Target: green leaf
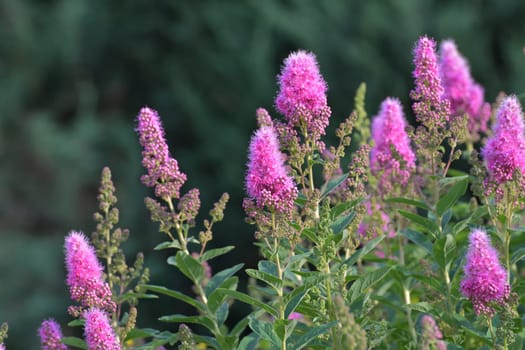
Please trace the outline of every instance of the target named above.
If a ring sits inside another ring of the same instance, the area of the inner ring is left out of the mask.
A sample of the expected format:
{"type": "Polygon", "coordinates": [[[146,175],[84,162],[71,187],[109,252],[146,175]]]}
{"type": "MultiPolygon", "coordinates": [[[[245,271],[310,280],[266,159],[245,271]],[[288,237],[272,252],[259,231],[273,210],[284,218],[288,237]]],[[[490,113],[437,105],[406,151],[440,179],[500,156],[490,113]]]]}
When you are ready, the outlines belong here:
{"type": "Polygon", "coordinates": [[[430,211],[431,209],[427,204],[421,201],[414,200],[401,197],[392,197],[394,198],[389,198],[385,201],[388,203],[398,203],[405,204],[417,207],[425,210],[430,211]]]}
{"type": "Polygon", "coordinates": [[[295,198],[295,203],[298,207],[302,208],[307,203],[307,199],[303,193],[299,193],[296,199],[295,198]]]}
{"type": "Polygon", "coordinates": [[[79,338],[75,337],[63,337],[62,339],[62,343],[66,345],[71,346],[82,349],[87,349],[87,345],[85,341],[79,338]]]}
{"type": "Polygon", "coordinates": [[[328,330],[335,326],[338,322],[330,322],[332,323],[325,324],[312,328],[298,339],[296,343],[289,347],[292,350],[298,350],[303,349],[313,340],[319,336],[328,332],[328,330]]]}
{"type": "Polygon", "coordinates": [[[229,304],[226,302],[224,302],[217,310],[215,314],[218,325],[221,326],[226,320],[228,316],[229,310],[229,304]]]}
{"type": "Polygon", "coordinates": [[[199,259],[201,262],[208,261],[214,258],[225,254],[229,252],[234,249],[235,249],[235,246],[225,246],[227,247],[218,248],[209,250],[203,253],[201,257],[199,259]]]}
{"type": "Polygon", "coordinates": [[[367,242],[363,247],[358,250],[353,254],[346,260],[342,262],[342,265],[352,266],[354,264],[360,259],[364,256],[370,252],[383,240],[385,236],[379,236],[367,242]]]}
{"type": "Polygon", "coordinates": [[[432,305],[427,302],[420,302],[416,303],[410,304],[405,304],[404,307],[408,309],[418,311],[422,313],[427,313],[431,310],[433,309],[432,305]]]}
{"type": "Polygon", "coordinates": [[[436,206],[436,213],[440,218],[445,212],[447,210],[453,206],[466,191],[468,186],[468,175],[457,177],[451,179],[457,179],[457,181],[447,192],[444,196],[440,198],[436,206]]]}
{"type": "Polygon", "coordinates": [[[85,322],[83,318],[79,319],[77,319],[70,321],[67,325],[67,326],[72,327],[84,326],[85,322]]]}
{"type": "Polygon", "coordinates": [[[345,215],[342,215],[335,219],[332,225],[331,224],[331,228],[334,233],[338,233],[342,232],[345,228],[347,228],[354,218],[356,214],[354,211],[352,211],[345,215]]]}
{"type": "Polygon", "coordinates": [[[237,350],[256,350],[259,342],[259,338],[257,334],[253,333],[251,333],[251,334],[243,338],[237,348],[237,350]]]}
{"type": "Polygon", "coordinates": [[[142,285],[141,287],[145,288],[148,290],[165,295],[169,296],[184,302],[194,307],[199,310],[204,312],[205,306],[200,302],[184,294],[174,290],[169,289],[163,286],[151,285],[142,285]]]}
{"type": "Polygon", "coordinates": [[[141,329],[137,328],[132,328],[126,336],[125,341],[136,339],[142,339],[150,337],[153,337],[159,333],[159,331],[154,329],[146,328],[141,329]]]}
{"type": "Polygon", "coordinates": [[[325,183],[321,189],[321,195],[320,200],[322,200],[323,199],[333,191],[347,179],[349,175],[350,174],[346,173],[345,174],[335,177],[331,179],[326,183],[325,183]]]}
{"type": "Polygon", "coordinates": [[[317,246],[319,242],[318,239],[316,232],[312,229],[304,229],[301,233],[302,237],[303,236],[313,243],[315,243],[317,246]]]}
{"type": "Polygon", "coordinates": [[[270,261],[266,260],[260,260],[258,264],[258,269],[262,272],[269,274],[275,277],[279,276],[278,275],[277,265],[274,263],[270,261]]]}
{"type": "Polygon", "coordinates": [[[179,249],[181,249],[180,243],[177,241],[167,241],[163,242],[154,247],[154,250],[160,250],[172,248],[179,249]]]}
{"type": "Polygon", "coordinates": [[[250,328],[262,339],[270,342],[277,347],[280,348],[280,341],[277,335],[274,331],[272,324],[270,323],[255,319],[256,318],[250,318],[249,323],[250,328]]]}
{"type": "Polygon", "coordinates": [[[220,305],[222,304],[226,297],[227,296],[218,289],[236,290],[238,282],[238,277],[234,276],[227,279],[212,292],[210,294],[208,297],[208,307],[211,312],[215,312],[220,305]]]}
{"type": "Polygon", "coordinates": [[[204,269],[201,263],[197,260],[188,254],[181,251],[178,251],[175,257],[169,257],[167,263],[171,265],[175,266],[189,279],[194,283],[198,284],[201,282],[204,275],[204,269]]]}
{"type": "Polygon", "coordinates": [[[350,303],[352,303],[364,294],[366,290],[372,287],[383,279],[390,271],[394,267],[386,266],[361,276],[351,285],[349,289],[350,303]]]}
{"type": "Polygon", "coordinates": [[[524,258],[525,258],[525,247],[521,247],[514,252],[512,253],[511,260],[511,264],[515,264],[516,263],[524,258]]]}
{"type": "Polygon", "coordinates": [[[432,234],[439,232],[439,228],[437,224],[433,221],[427,218],[426,218],[414,213],[405,211],[403,210],[399,210],[399,213],[403,216],[408,219],[412,222],[416,224],[423,229],[423,230],[432,234]]]}
{"type": "Polygon", "coordinates": [[[295,311],[296,307],[298,306],[305,296],[310,289],[311,287],[312,286],[304,285],[295,289],[294,289],[292,293],[286,295],[284,299],[286,304],[285,313],[285,318],[288,318],[291,313],[295,311]]]}
{"type": "Polygon", "coordinates": [[[207,317],[203,316],[188,316],[180,314],[175,314],[173,315],[169,315],[160,317],[159,320],[163,322],[184,323],[188,323],[199,324],[205,327],[211,331],[215,331],[215,326],[212,320],[207,317]]]}
{"type": "Polygon", "coordinates": [[[204,289],[206,297],[207,296],[208,297],[216,288],[220,287],[223,282],[227,279],[232,276],[244,266],[245,265],[241,263],[236,265],[232,267],[221,271],[216,274],[209,280],[204,289]]]}
{"type": "Polygon", "coordinates": [[[237,300],[253,306],[259,308],[263,309],[275,317],[278,317],[278,313],[277,310],[268,304],[260,301],[244,293],[237,291],[219,288],[218,291],[223,292],[223,293],[232,297],[237,300]]]}
{"type": "Polygon", "coordinates": [[[401,231],[401,234],[424,249],[430,254],[432,254],[432,243],[428,240],[426,236],[417,231],[410,229],[406,229],[401,231]]]}
{"type": "Polygon", "coordinates": [[[449,262],[452,254],[456,247],[455,239],[451,234],[447,234],[446,236],[441,238],[436,241],[433,247],[433,251],[434,259],[444,271],[449,262]]]}
{"type": "Polygon", "coordinates": [[[277,277],[274,276],[268,273],[253,269],[246,269],[245,272],[251,277],[255,278],[264,282],[269,285],[277,291],[281,290],[283,286],[283,281],[277,277]]]}

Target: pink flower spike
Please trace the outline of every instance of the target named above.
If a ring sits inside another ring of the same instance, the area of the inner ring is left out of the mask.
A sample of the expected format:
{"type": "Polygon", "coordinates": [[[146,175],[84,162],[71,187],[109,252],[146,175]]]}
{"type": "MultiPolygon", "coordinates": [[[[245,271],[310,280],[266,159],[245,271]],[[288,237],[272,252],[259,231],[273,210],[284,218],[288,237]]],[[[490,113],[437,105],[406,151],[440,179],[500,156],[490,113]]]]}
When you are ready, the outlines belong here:
{"type": "Polygon", "coordinates": [[[38,330],[41,344],[41,350],[66,350],[68,349],[66,345],[61,342],[63,337],[60,325],[52,319],[44,320],[38,330]]]}
{"type": "Polygon", "coordinates": [[[473,80],[467,60],[460,54],[454,41],[450,40],[446,40],[441,43],[440,50],[440,70],[442,81],[445,91],[444,96],[450,101],[451,107],[451,115],[458,116],[467,113],[469,117],[468,122],[468,130],[476,139],[479,138],[479,132],[485,132],[490,115],[490,105],[484,101],[484,91],[482,87],[473,80]]]}
{"type": "Polygon", "coordinates": [[[418,121],[425,125],[435,125],[440,127],[444,127],[448,121],[450,116],[450,103],[444,96],[445,91],[442,85],[435,48],[436,44],[433,39],[423,36],[418,41],[414,50],[414,63],[415,67],[413,74],[415,81],[415,88],[411,91],[410,96],[414,101],[412,107],[418,121]]]}
{"type": "Polygon", "coordinates": [[[273,209],[281,213],[289,213],[292,209],[298,192],[293,179],[289,176],[284,164],[284,156],[279,149],[279,142],[273,128],[268,126],[263,126],[253,136],[250,144],[248,170],[246,178],[246,186],[248,195],[255,200],[258,207],[261,208],[265,206],[273,209]]]}
{"type": "Polygon", "coordinates": [[[320,72],[315,55],[312,53],[304,51],[298,51],[290,54],[285,60],[281,72],[278,78],[280,89],[275,101],[277,110],[285,116],[290,126],[299,126],[304,122],[309,133],[314,134],[316,138],[325,134],[325,129],[328,124],[331,111],[327,104],[327,85],[320,72]]]}
{"type": "Polygon", "coordinates": [[[103,269],[98,260],[94,249],[90,244],[85,236],[80,232],[71,231],[65,240],[65,244],[67,276],[67,283],[70,289],[70,293],[72,300],[79,302],[83,307],[100,307],[110,311],[114,309],[115,305],[112,299],[111,291],[108,284],[104,282],[102,277],[103,269]]]}
{"type": "Polygon", "coordinates": [[[440,50],[440,69],[442,81],[445,91],[444,93],[445,97],[449,99],[451,106],[451,111],[453,115],[464,113],[470,97],[470,92],[473,82],[470,72],[470,68],[466,60],[459,52],[453,40],[446,40],[441,43],[440,50]]]}
{"type": "Polygon", "coordinates": [[[170,156],[159,114],[154,110],[144,106],[137,117],[138,121],[137,131],[139,134],[139,139],[140,143],[143,148],[142,154],[143,158],[142,163],[148,173],[140,177],[143,184],[149,187],[154,187],[156,196],[160,198],[179,198],[180,194],[180,189],[187,179],[186,175],[179,170],[178,163],[175,159],[170,156]]]}
{"type": "Polygon", "coordinates": [[[433,317],[429,315],[425,315],[421,317],[420,323],[422,330],[421,338],[421,342],[422,348],[426,349],[430,349],[432,345],[439,350],[446,350],[447,346],[446,343],[441,340],[443,337],[442,333],[438,327],[433,317]]]}
{"type": "Polygon", "coordinates": [[[492,315],[494,311],[490,304],[492,302],[504,303],[510,292],[510,287],[507,282],[507,272],[499,261],[497,252],[491,244],[490,240],[486,233],[480,229],[474,229],[469,236],[469,242],[470,242],[466,256],[466,263],[464,269],[464,277],[461,282],[460,289],[463,295],[472,301],[476,314],[485,314],[492,315]]]}
{"type": "Polygon", "coordinates": [[[493,128],[494,134],[487,142],[481,153],[485,160],[490,178],[498,184],[502,184],[512,179],[515,170],[518,169],[525,175],[525,144],[523,114],[518,99],[514,96],[509,96],[503,100],[497,112],[495,125],[493,128]]]}
{"type": "Polygon", "coordinates": [[[85,336],[88,350],[120,350],[121,348],[119,343],[110,324],[108,317],[103,311],[95,308],[85,312],[84,314],[85,324],[85,336]]]}
{"type": "Polygon", "coordinates": [[[407,124],[404,117],[401,104],[399,100],[394,98],[388,98],[383,101],[379,114],[374,119],[372,125],[372,138],[375,144],[370,153],[370,163],[372,175],[380,175],[379,186],[384,192],[388,192],[392,187],[393,183],[398,183],[405,186],[410,176],[415,168],[415,156],[410,144],[410,140],[405,130],[407,124]],[[395,157],[391,148],[392,146],[398,154],[399,158],[395,157]],[[400,160],[405,164],[401,164],[400,160]]]}

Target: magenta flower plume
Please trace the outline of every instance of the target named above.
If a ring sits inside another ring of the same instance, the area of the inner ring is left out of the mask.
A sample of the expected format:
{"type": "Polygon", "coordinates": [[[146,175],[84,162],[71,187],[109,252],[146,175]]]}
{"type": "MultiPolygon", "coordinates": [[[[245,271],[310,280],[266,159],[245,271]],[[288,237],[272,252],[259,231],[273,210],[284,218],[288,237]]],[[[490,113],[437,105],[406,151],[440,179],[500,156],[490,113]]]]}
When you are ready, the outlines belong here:
{"type": "Polygon", "coordinates": [[[119,343],[110,324],[108,317],[104,312],[95,308],[84,313],[85,325],[85,337],[88,350],[120,350],[121,348],[119,343]]]}
{"type": "Polygon", "coordinates": [[[0,344],[0,350],[6,350],[6,348],[4,344],[0,344]]]}
{"type": "Polygon", "coordinates": [[[410,96],[414,101],[412,107],[418,121],[427,126],[432,125],[440,127],[444,127],[449,120],[450,112],[450,102],[444,96],[445,91],[442,85],[438,64],[436,52],[436,44],[433,39],[423,36],[418,41],[414,50],[414,63],[415,67],[413,74],[415,81],[415,88],[411,91],[410,96]]]}
{"type": "Polygon", "coordinates": [[[392,187],[392,183],[406,184],[415,167],[415,156],[413,151],[410,146],[410,140],[405,130],[406,124],[400,101],[394,98],[388,98],[383,101],[379,114],[374,119],[372,125],[372,137],[375,144],[370,153],[370,162],[372,174],[380,176],[379,183],[379,187],[384,191],[388,192],[392,187]],[[394,150],[397,155],[393,154],[391,146],[394,150]]]}
{"type": "Polygon", "coordinates": [[[316,58],[313,53],[302,51],[298,51],[290,54],[284,62],[284,65],[278,78],[280,89],[275,101],[276,106],[278,111],[286,117],[290,126],[299,126],[304,123],[309,133],[313,134],[316,138],[325,134],[325,129],[328,125],[331,112],[327,104],[327,85],[320,73],[316,58]]]}
{"type": "Polygon", "coordinates": [[[482,156],[485,159],[490,178],[498,184],[504,183],[512,179],[514,171],[518,169],[525,175],[525,146],[524,127],[522,110],[518,100],[515,96],[509,96],[503,100],[497,112],[493,135],[487,142],[485,146],[482,150],[482,156]]]}
{"type": "Polygon", "coordinates": [[[43,321],[38,331],[42,350],[68,350],[67,346],[62,343],[62,339],[63,337],[60,325],[55,321],[51,319],[43,321]]]}
{"type": "Polygon", "coordinates": [[[438,327],[433,317],[429,315],[425,315],[421,317],[420,323],[422,331],[421,336],[421,349],[428,349],[432,346],[439,350],[446,350],[447,346],[445,342],[441,340],[443,337],[442,333],[438,327]]]}
{"type": "Polygon", "coordinates": [[[474,82],[470,72],[470,68],[466,59],[460,54],[454,41],[450,40],[446,40],[441,43],[440,50],[440,67],[441,77],[444,88],[444,95],[450,102],[451,114],[455,116],[463,115],[465,113],[469,114],[468,127],[470,133],[479,137],[479,131],[486,131],[487,124],[490,117],[490,105],[484,101],[484,91],[482,87],[474,82]]]}
{"type": "Polygon", "coordinates": [[[85,236],[80,232],[73,231],[65,238],[66,263],[67,273],[67,283],[69,287],[72,300],[79,302],[84,307],[98,307],[110,311],[114,311],[115,305],[112,299],[112,294],[108,284],[103,281],[102,273],[103,269],[98,260],[94,249],[90,244],[85,236]]]}
{"type": "Polygon", "coordinates": [[[284,164],[284,156],[279,149],[279,143],[275,132],[273,128],[268,126],[262,126],[254,135],[251,140],[249,151],[249,157],[248,170],[246,180],[246,186],[248,195],[254,200],[259,208],[267,207],[281,213],[288,213],[292,210],[298,191],[292,178],[288,175],[287,170],[284,164]]]}
{"type": "Polygon", "coordinates": [[[175,159],[170,156],[159,114],[154,110],[144,106],[139,113],[137,130],[140,143],[143,148],[142,154],[143,158],[142,163],[148,173],[140,177],[143,184],[149,187],[154,187],[156,196],[160,198],[179,198],[180,194],[180,189],[186,180],[186,175],[179,170],[178,163],[175,159]]]}
{"type": "Polygon", "coordinates": [[[507,282],[507,275],[506,271],[499,261],[497,252],[491,244],[490,239],[484,231],[479,229],[474,229],[469,236],[469,242],[470,242],[466,256],[466,263],[464,269],[464,277],[461,283],[460,288],[463,295],[472,301],[476,315],[481,313],[490,315],[494,312],[489,303],[493,302],[503,303],[510,293],[510,288],[507,282]]]}

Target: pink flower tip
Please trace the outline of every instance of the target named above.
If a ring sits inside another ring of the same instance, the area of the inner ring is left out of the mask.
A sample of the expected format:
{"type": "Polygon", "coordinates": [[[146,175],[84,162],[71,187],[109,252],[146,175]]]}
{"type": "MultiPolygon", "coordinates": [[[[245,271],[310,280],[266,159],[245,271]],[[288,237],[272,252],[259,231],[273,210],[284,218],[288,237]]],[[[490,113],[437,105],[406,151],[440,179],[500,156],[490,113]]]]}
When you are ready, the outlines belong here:
{"type": "Polygon", "coordinates": [[[175,198],[179,198],[180,194],[180,189],[187,179],[185,174],[180,171],[176,160],[170,156],[163,129],[160,117],[156,111],[147,107],[143,107],[140,112],[137,118],[138,124],[137,129],[140,143],[143,148],[142,154],[143,158],[142,163],[148,173],[141,177],[142,182],[149,187],[154,187],[156,196],[160,198],[170,197],[175,198]]]}
{"type": "Polygon", "coordinates": [[[523,115],[520,104],[516,96],[509,96],[504,99],[499,107],[497,112],[495,125],[493,129],[494,133],[492,137],[488,140],[485,146],[482,150],[482,155],[486,162],[487,168],[490,178],[498,184],[504,183],[512,179],[515,170],[519,170],[525,175],[525,143],[523,115]]]}
{"type": "Polygon", "coordinates": [[[492,246],[489,238],[483,230],[479,229],[474,229],[469,236],[469,246],[466,255],[466,263],[464,269],[464,276],[461,282],[460,288],[463,295],[472,301],[476,314],[486,314],[490,315],[494,312],[493,308],[490,304],[493,302],[504,303],[510,292],[510,288],[507,281],[507,272],[498,259],[498,255],[496,249],[492,246]]]}
{"type": "Polygon", "coordinates": [[[98,309],[94,308],[84,313],[85,325],[85,336],[88,350],[119,350],[121,349],[120,345],[110,324],[107,314],[98,309]]]}
{"type": "Polygon", "coordinates": [[[313,53],[300,50],[292,53],[285,60],[281,72],[278,78],[280,89],[275,101],[277,110],[285,116],[291,126],[298,126],[304,122],[309,132],[319,136],[324,134],[331,113],[327,103],[327,85],[320,72],[316,58],[313,53]]]}
{"type": "Polygon", "coordinates": [[[47,320],[43,321],[38,331],[42,350],[66,350],[68,349],[66,345],[61,342],[63,337],[60,325],[52,319],[47,320]]]}
{"type": "Polygon", "coordinates": [[[263,126],[253,136],[250,144],[249,155],[248,170],[246,178],[246,187],[248,195],[256,201],[257,206],[261,208],[266,206],[282,213],[289,213],[292,209],[298,192],[293,179],[289,176],[284,163],[285,156],[279,150],[280,146],[275,132],[273,128],[269,126],[263,126]]]}
{"type": "Polygon", "coordinates": [[[288,316],[288,320],[295,320],[300,321],[304,320],[304,316],[301,313],[297,312],[293,312],[288,316]]]}
{"type": "Polygon", "coordinates": [[[103,281],[103,268],[98,260],[94,249],[84,234],[80,232],[71,231],[65,240],[65,260],[67,271],[67,283],[70,290],[71,298],[85,307],[90,307],[95,306],[111,310],[113,309],[115,304],[112,300],[112,295],[108,284],[103,281]]]}
{"type": "Polygon", "coordinates": [[[415,156],[410,144],[410,140],[405,130],[407,125],[406,121],[404,117],[401,104],[399,100],[395,98],[387,98],[382,102],[379,114],[374,119],[372,125],[372,138],[374,141],[374,146],[371,150],[370,155],[370,163],[372,174],[380,176],[379,186],[387,193],[394,183],[406,184],[415,167],[415,156]],[[397,155],[392,152],[393,147],[397,155]]]}

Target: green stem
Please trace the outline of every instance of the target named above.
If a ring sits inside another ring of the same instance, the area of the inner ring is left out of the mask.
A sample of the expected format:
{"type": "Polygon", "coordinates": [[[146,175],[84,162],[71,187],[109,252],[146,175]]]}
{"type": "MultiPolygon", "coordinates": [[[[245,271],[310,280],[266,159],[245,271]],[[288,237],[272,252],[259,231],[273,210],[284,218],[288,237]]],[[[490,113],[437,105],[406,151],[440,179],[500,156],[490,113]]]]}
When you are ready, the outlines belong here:
{"type": "Polygon", "coordinates": [[[493,345],[493,349],[496,350],[497,340],[495,332],[493,326],[492,321],[492,317],[489,316],[488,319],[488,324],[492,340],[493,345]]]}
{"type": "MultiPolygon", "coordinates": [[[[285,308],[283,294],[284,296],[284,290],[283,271],[280,260],[279,253],[279,242],[276,236],[276,225],[275,214],[273,211],[271,215],[272,219],[272,228],[274,236],[273,246],[273,251],[275,255],[275,261],[277,269],[277,273],[279,280],[283,281],[282,286],[277,290],[279,306],[279,319],[285,321],[285,308]]],[[[283,335],[281,346],[281,350],[286,350],[286,334],[283,335]]]]}
{"type": "MultiPolygon", "coordinates": [[[[175,222],[175,228],[177,232],[179,242],[183,251],[187,254],[189,255],[189,252],[187,248],[187,243],[182,228],[178,222],[175,222]]],[[[164,198],[168,205],[171,213],[174,214],[175,212],[173,204],[171,197],[166,197],[168,198],[164,198]]],[[[173,241],[174,239],[170,232],[168,230],[168,234],[173,241]]]]}

